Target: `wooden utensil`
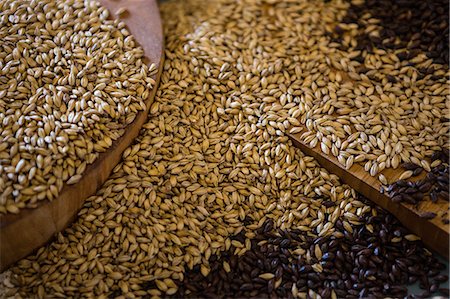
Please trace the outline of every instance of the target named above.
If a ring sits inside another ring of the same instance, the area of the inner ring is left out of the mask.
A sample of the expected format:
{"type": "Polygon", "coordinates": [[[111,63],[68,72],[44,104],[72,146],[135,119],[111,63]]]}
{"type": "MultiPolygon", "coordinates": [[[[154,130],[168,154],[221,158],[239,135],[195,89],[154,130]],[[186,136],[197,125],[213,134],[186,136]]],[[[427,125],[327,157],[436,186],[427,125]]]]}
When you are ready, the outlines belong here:
{"type": "MultiPolygon", "coordinates": [[[[417,207],[410,204],[393,202],[387,195],[380,192],[381,183],[377,179],[366,172],[362,166],[355,164],[348,170],[342,165],[338,161],[334,156],[324,154],[320,148],[320,144],[313,148],[300,139],[302,132],[294,134],[288,134],[295,146],[302,150],[305,154],[314,157],[324,168],[338,176],[347,184],[363,195],[391,213],[396,217],[409,229],[418,236],[422,238],[423,242],[438,253],[448,258],[449,254],[449,225],[444,223],[437,217],[430,220],[422,218],[418,216],[424,212],[433,212],[437,214],[447,211],[449,207],[448,203],[440,200],[436,203],[429,201],[424,201],[417,207]]],[[[400,169],[386,169],[381,172],[389,182],[396,182],[404,170],[400,169]]],[[[303,132],[307,130],[305,126],[303,132]]]]}
{"type": "Polygon", "coordinates": [[[139,113],[134,121],[126,129],[124,135],[115,142],[112,147],[100,155],[94,163],[88,166],[81,180],[73,185],[65,185],[57,198],[52,201],[42,201],[37,208],[20,210],[19,214],[8,214],[0,216],[0,271],[4,270],[13,263],[26,256],[39,247],[46,243],[56,233],[62,230],[75,219],[76,214],[83,204],[86,198],[93,194],[103,183],[120,160],[123,152],[138,134],[147,117],[148,111],[154,98],[162,69],[163,61],[163,33],[157,0],[123,0],[119,1],[107,0],[100,0],[100,3],[110,10],[112,17],[121,7],[125,8],[128,12],[121,17],[130,31],[144,50],[146,58],[146,63],[154,63],[158,65],[158,73],[154,77],[156,83],[146,102],[147,110],[139,113]]]}

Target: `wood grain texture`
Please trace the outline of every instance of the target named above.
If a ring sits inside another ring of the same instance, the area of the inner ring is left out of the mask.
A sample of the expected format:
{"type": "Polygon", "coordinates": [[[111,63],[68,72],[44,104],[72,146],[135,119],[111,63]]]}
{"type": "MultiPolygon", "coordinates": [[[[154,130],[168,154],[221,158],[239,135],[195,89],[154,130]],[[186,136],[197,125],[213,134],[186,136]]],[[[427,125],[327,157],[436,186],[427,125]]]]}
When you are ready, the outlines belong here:
{"type": "Polygon", "coordinates": [[[62,230],[73,221],[78,211],[89,196],[93,195],[98,188],[105,182],[112,170],[120,160],[123,152],[132,142],[145,122],[158,85],[163,63],[163,33],[157,0],[123,0],[119,1],[107,0],[101,0],[100,3],[109,9],[113,18],[115,11],[124,6],[129,12],[122,18],[129,30],[143,48],[146,56],[145,62],[158,64],[158,72],[154,77],[156,83],[146,102],[147,110],[139,112],[134,122],[127,127],[123,136],[114,142],[113,146],[99,156],[95,162],[87,167],[82,179],[77,184],[64,186],[58,198],[51,201],[42,201],[36,209],[23,209],[19,214],[0,215],[0,271],[4,270],[18,260],[26,256],[47,242],[56,233],[62,230]]]}
{"type": "MultiPolygon", "coordinates": [[[[448,258],[449,254],[449,225],[443,224],[439,217],[429,220],[418,217],[422,212],[433,212],[437,213],[448,210],[448,203],[440,200],[436,204],[426,200],[416,207],[410,204],[392,202],[388,196],[380,192],[381,183],[378,181],[378,177],[373,177],[365,171],[362,166],[355,164],[348,170],[342,165],[338,161],[334,156],[324,154],[320,148],[320,143],[314,149],[300,139],[301,134],[307,130],[306,126],[302,132],[294,134],[288,134],[295,146],[301,149],[305,154],[316,158],[321,165],[329,171],[337,175],[347,184],[363,195],[391,213],[406,227],[421,238],[426,245],[440,254],[448,258]]],[[[387,178],[388,182],[393,182],[397,181],[404,169],[386,169],[381,172],[387,178]]],[[[417,179],[421,179],[420,175],[417,179]]]]}

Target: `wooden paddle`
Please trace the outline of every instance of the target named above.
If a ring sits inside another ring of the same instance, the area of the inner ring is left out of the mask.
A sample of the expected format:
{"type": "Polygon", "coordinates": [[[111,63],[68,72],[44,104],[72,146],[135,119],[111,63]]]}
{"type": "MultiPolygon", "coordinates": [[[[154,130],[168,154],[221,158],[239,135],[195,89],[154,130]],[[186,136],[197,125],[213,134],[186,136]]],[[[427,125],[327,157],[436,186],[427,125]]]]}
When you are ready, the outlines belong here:
{"type": "MultiPolygon", "coordinates": [[[[410,204],[393,202],[387,195],[380,192],[381,183],[377,179],[366,172],[362,166],[355,164],[348,170],[331,154],[324,154],[320,148],[320,143],[315,148],[311,148],[308,144],[302,141],[300,137],[302,133],[307,131],[306,126],[302,132],[294,134],[288,134],[295,146],[299,148],[307,155],[314,157],[324,168],[340,177],[344,182],[369,199],[378,205],[387,210],[400,220],[405,226],[422,239],[425,244],[442,255],[448,258],[449,254],[449,225],[443,223],[439,216],[431,220],[419,217],[423,212],[433,212],[439,215],[447,211],[449,207],[448,202],[440,200],[435,203],[428,201],[424,201],[417,207],[410,204]]],[[[391,168],[383,170],[382,174],[386,177],[389,182],[396,182],[404,170],[391,168]]],[[[426,175],[422,173],[422,178],[426,175]]],[[[417,179],[421,179],[420,175],[417,179]]]]}
{"type": "Polygon", "coordinates": [[[107,0],[100,0],[101,4],[108,8],[113,16],[121,8],[125,8],[127,12],[121,15],[121,19],[125,22],[129,30],[143,48],[146,56],[146,63],[155,63],[158,67],[158,73],[154,77],[156,83],[146,102],[147,110],[139,113],[133,123],[128,126],[123,136],[116,141],[106,152],[102,153],[94,163],[88,166],[81,180],[73,185],[65,185],[57,198],[52,201],[45,200],[39,203],[39,207],[32,209],[23,209],[17,214],[0,215],[0,271],[4,270],[13,263],[26,256],[47,242],[56,233],[68,226],[73,220],[86,199],[90,196],[106,181],[112,170],[120,160],[123,152],[132,142],[147,119],[148,111],[154,98],[162,69],[163,61],[163,33],[157,0],[123,0],[119,1],[107,0]]]}

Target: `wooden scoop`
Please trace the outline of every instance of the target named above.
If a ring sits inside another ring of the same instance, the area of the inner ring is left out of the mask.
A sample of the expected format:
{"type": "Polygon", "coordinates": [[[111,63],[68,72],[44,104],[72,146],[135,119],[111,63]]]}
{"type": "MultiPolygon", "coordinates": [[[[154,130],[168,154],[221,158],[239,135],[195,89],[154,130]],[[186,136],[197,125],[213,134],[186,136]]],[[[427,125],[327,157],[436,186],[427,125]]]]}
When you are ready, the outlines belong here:
{"type": "Polygon", "coordinates": [[[87,167],[81,180],[73,185],[65,185],[61,191],[59,197],[50,202],[46,200],[40,202],[37,208],[21,210],[18,214],[12,214],[0,215],[0,271],[4,270],[15,262],[31,253],[36,249],[43,245],[56,233],[62,230],[74,220],[77,213],[87,198],[92,195],[106,181],[112,170],[120,160],[123,152],[132,142],[147,119],[148,111],[154,98],[162,69],[163,61],[163,33],[157,0],[123,0],[119,1],[105,0],[100,0],[101,4],[109,9],[112,16],[116,17],[115,13],[126,10],[119,15],[144,50],[147,64],[154,63],[158,66],[158,72],[154,77],[156,83],[145,103],[148,110],[139,112],[135,120],[126,129],[124,134],[105,152],[101,154],[95,162],[87,167]]]}

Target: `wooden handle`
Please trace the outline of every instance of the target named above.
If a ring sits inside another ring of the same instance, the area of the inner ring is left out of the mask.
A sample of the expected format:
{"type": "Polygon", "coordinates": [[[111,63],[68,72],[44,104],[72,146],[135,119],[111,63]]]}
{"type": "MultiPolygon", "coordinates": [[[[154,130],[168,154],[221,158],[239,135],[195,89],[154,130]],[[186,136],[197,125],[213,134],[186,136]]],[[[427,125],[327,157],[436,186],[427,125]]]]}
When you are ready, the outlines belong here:
{"type": "MultiPolygon", "coordinates": [[[[444,224],[438,217],[428,220],[420,217],[419,215],[424,212],[434,212],[436,213],[448,210],[448,203],[441,201],[434,203],[427,201],[422,202],[417,209],[413,205],[402,203],[395,203],[386,195],[380,192],[381,183],[377,179],[366,172],[362,166],[355,164],[348,170],[342,165],[338,161],[335,157],[323,153],[318,144],[314,149],[300,139],[301,133],[295,134],[288,134],[294,144],[306,154],[315,158],[324,168],[340,177],[348,185],[375,203],[388,211],[398,218],[403,225],[420,237],[425,244],[442,255],[448,258],[449,254],[449,228],[448,224],[444,224]]],[[[386,169],[381,173],[391,182],[397,181],[403,171],[399,169],[386,169]]]]}
{"type": "Polygon", "coordinates": [[[114,142],[113,146],[99,156],[95,162],[87,167],[82,179],[74,185],[65,185],[61,191],[59,197],[50,202],[46,200],[40,202],[38,207],[34,209],[23,209],[17,214],[0,215],[0,271],[4,270],[13,263],[28,255],[34,250],[46,243],[54,234],[62,230],[73,221],[78,211],[89,196],[93,195],[98,188],[105,182],[112,170],[120,160],[123,152],[132,142],[145,122],[158,85],[163,63],[163,40],[162,25],[156,0],[123,0],[119,1],[101,0],[101,4],[108,8],[112,15],[121,7],[127,8],[128,12],[127,17],[123,20],[132,34],[143,48],[146,56],[146,62],[158,64],[158,72],[154,77],[156,83],[146,102],[147,110],[138,113],[135,120],[127,127],[123,136],[114,142]]]}

